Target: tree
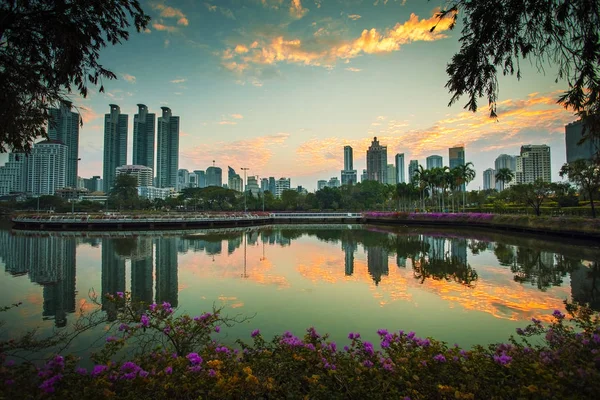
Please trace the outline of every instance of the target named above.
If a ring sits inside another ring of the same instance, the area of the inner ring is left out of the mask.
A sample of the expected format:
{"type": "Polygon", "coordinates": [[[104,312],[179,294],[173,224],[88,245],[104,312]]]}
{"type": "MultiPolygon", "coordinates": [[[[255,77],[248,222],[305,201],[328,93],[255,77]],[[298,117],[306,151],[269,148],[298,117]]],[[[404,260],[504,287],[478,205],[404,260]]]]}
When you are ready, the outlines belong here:
{"type": "Polygon", "coordinates": [[[502,182],[502,189],[504,189],[504,185],[511,182],[512,181],[514,177],[514,173],[508,168],[500,168],[495,175],[495,179],[498,181],[502,182]]]}
{"type": "Polygon", "coordinates": [[[590,200],[590,204],[592,212],[592,217],[595,218],[596,214],[594,203],[594,196],[600,188],[600,167],[598,164],[586,162],[585,160],[578,160],[571,163],[564,164],[559,173],[561,177],[567,175],[569,180],[576,184],[584,191],[585,191],[590,200]]]}
{"type": "Polygon", "coordinates": [[[531,184],[521,184],[515,185],[510,188],[509,198],[513,201],[524,204],[531,207],[536,215],[537,216],[541,216],[541,207],[544,201],[549,197],[552,192],[552,184],[540,179],[531,184]]]}
{"type": "Polygon", "coordinates": [[[462,188],[463,196],[463,212],[465,211],[466,195],[466,185],[474,179],[476,175],[476,171],[472,168],[474,163],[468,162],[463,165],[459,165],[455,167],[456,171],[453,175],[457,177],[457,184],[462,188]]]}
{"type": "Polygon", "coordinates": [[[28,151],[35,137],[47,137],[46,127],[49,120],[49,108],[56,107],[62,103],[71,104],[68,96],[74,92],[86,98],[89,85],[100,85],[99,91],[104,91],[103,79],[115,79],[116,75],[99,63],[100,50],[108,45],[115,45],[127,40],[129,36],[128,28],[133,25],[138,32],[145,29],[150,19],[143,11],[138,0],[89,0],[85,1],[65,0],[35,0],[25,1],[7,0],[0,2],[0,119],[0,152],[13,151],[28,151]]]}
{"type": "Polygon", "coordinates": [[[110,201],[113,205],[117,205],[118,208],[134,209],[138,207],[139,203],[139,197],[137,189],[137,179],[134,175],[122,174],[116,177],[115,184],[110,193],[110,201]]]}
{"type": "Polygon", "coordinates": [[[556,81],[566,81],[569,89],[558,98],[558,103],[573,110],[584,120],[587,136],[600,137],[600,29],[600,1],[590,0],[452,0],[447,8],[438,13],[439,21],[448,17],[452,20],[451,29],[455,26],[459,13],[462,17],[463,27],[460,38],[461,48],[452,58],[446,69],[449,76],[446,86],[452,95],[450,105],[458,101],[463,95],[469,98],[464,107],[474,112],[478,109],[478,99],[486,96],[491,117],[497,117],[498,74],[522,76],[521,61],[527,60],[536,65],[539,71],[544,72],[544,66],[551,65],[557,68],[556,81]]]}

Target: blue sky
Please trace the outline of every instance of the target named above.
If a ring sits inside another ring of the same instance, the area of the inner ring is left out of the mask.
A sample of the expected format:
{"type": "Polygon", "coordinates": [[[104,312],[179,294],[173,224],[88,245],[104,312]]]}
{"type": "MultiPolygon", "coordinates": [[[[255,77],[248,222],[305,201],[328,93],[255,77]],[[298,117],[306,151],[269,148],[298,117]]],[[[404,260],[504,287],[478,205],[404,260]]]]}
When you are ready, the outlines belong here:
{"type": "Polygon", "coordinates": [[[490,120],[485,109],[475,115],[461,109],[466,100],[447,108],[450,96],[444,86],[447,80],[445,66],[459,46],[460,25],[451,32],[444,24],[430,34],[434,10],[445,2],[417,0],[181,0],[141,1],[152,20],[146,33],[132,33],[129,41],[101,52],[101,64],[118,74],[118,80],[104,82],[106,94],[93,93],[85,99],[76,99],[85,121],[80,134],[80,176],[87,177],[102,173],[103,117],[112,102],[130,116],[130,150],[136,103],[144,103],[157,115],[164,104],[181,117],[180,168],[205,169],[215,160],[218,166],[249,167],[251,175],[291,177],[292,186],[301,185],[313,191],[317,180],[339,175],[343,165],[343,146],[348,144],[354,147],[355,169],[365,169],[365,153],[374,135],[388,148],[388,163],[393,163],[395,153],[405,152],[405,160],[417,159],[424,164],[425,156],[440,154],[448,165],[448,147],[464,143],[467,160],[473,162],[478,175],[470,186],[471,190],[482,186],[482,171],[493,166],[494,159],[501,153],[518,154],[521,144],[547,144],[552,147],[553,179],[558,180],[558,170],[565,161],[564,125],[576,118],[554,103],[565,84],[555,83],[551,67],[542,75],[526,61],[521,82],[512,77],[500,79],[499,121],[490,120]]]}

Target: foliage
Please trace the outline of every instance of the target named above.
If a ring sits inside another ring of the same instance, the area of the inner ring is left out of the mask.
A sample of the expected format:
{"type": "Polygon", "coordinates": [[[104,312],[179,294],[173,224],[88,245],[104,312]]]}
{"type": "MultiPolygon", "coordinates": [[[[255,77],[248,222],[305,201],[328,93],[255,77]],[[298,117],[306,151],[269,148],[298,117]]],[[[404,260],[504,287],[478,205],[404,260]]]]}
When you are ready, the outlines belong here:
{"type": "Polygon", "coordinates": [[[545,66],[557,67],[556,81],[566,81],[569,89],[559,97],[558,103],[577,112],[585,120],[587,135],[600,137],[600,79],[598,66],[600,62],[600,3],[596,0],[496,0],[492,1],[470,0],[452,0],[447,8],[439,13],[438,18],[452,18],[452,28],[460,13],[463,24],[460,41],[462,47],[452,58],[446,69],[449,79],[446,85],[452,95],[450,104],[456,103],[463,95],[469,97],[465,107],[474,112],[478,107],[478,99],[485,96],[488,102],[490,114],[494,118],[497,112],[498,86],[498,75],[516,75],[517,79],[522,78],[521,60],[529,60],[543,73],[545,66]]]}
{"type": "Polygon", "coordinates": [[[499,181],[503,183],[502,188],[506,184],[511,182],[512,181],[514,177],[514,173],[508,168],[500,168],[495,175],[496,182],[497,181],[499,181]]]}
{"type": "Polygon", "coordinates": [[[532,184],[519,184],[511,186],[508,193],[509,199],[516,202],[524,204],[532,208],[532,209],[537,216],[541,215],[540,209],[545,200],[551,195],[553,187],[552,184],[539,180],[538,180],[532,184]]]}
{"type": "Polygon", "coordinates": [[[0,99],[0,152],[11,151],[29,151],[33,139],[47,136],[46,127],[49,120],[49,108],[65,103],[70,107],[68,96],[73,93],[86,97],[89,85],[100,85],[100,92],[104,91],[102,79],[115,79],[116,75],[99,63],[100,50],[108,45],[116,45],[129,38],[128,28],[133,25],[138,32],[145,30],[150,18],[143,11],[138,0],[114,0],[60,1],[39,0],[23,1],[7,0],[0,3],[0,85],[2,92],[0,99]]]}
{"type": "Polygon", "coordinates": [[[595,163],[591,163],[584,160],[578,160],[571,163],[567,163],[563,165],[559,173],[561,177],[568,176],[569,180],[578,185],[587,195],[590,201],[592,212],[592,217],[595,218],[596,214],[594,203],[594,197],[597,196],[600,186],[600,165],[595,163]]]}
{"type": "Polygon", "coordinates": [[[137,189],[137,179],[134,175],[122,174],[116,177],[114,186],[111,191],[109,202],[111,203],[119,209],[136,209],[139,205],[139,197],[137,189]]]}
{"type": "MultiPolygon", "coordinates": [[[[322,335],[310,327],[302,338],[288,332],[267,342],[258,329],[250,333],[251,342],[238,341],[239,349],[226,346],[207,338],[214,330],[214,315],[193,317],[183,314],[169,332],[163,328],[174,322],[169,304],[153,305],[131,316],[135,322],[123,326],[120,338],[110,339],[106,346],[107,353],[132,337],[132,330],[139,332],[160,328],[165,336],[189,337],[195,332],[205,339],[198,349],[177,353],[158,348],[122,361],[99,360],[92,369],[80,368],[75,357],[56,355],[38,369],[35,365],[27,363],[16,365],[2,357],[0,396],[4,398],[217,398],[222,399],[233,398],[398,399],[460,399],[493,398],[500,399],[595,398],[600,389],[600,373],[596,365],[600,348],[600,317],[586,307],[566,303],[569,319],[559,310],[554,310],[552,323],[546,325],[536,319],[504,343],[464,350],[430,338],[420,338],[413,332],[378,330],[380,342],[378,346],[362,340],[360,334],[352,332],[348,336],[350,342],[342,349],[326,335],[322,335]]],[[[125,295],[116,297],[128,302],[125,295]]]]}

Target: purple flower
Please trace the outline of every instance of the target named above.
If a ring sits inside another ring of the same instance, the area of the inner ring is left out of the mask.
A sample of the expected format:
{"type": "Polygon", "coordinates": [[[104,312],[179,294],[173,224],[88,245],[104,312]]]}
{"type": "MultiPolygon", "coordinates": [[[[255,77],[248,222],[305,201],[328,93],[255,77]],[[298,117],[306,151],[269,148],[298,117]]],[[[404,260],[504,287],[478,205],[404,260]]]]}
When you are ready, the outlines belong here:
{"type": "Polygon", "coordinates": [[[153,312],[156,310],[157,305],[156,303],[152,303],[151,305],[150,303],[149,310],[153,312]]]}
{"type": "Polygon", "coordinates": [[[171,304],[170,303],[165,301],[164,303],[163,301],[162,308],[167,310],[171,308],[171,304]]]}
{"type": "Polygon", "coordinates": [[[139,376],[143,378],[147,377],[150,374],[146,371],[143,370],[139,372],[139,376]]]}
{"type": "Polygon", "coordinates": [[[563,319],[565,316],[561,311],[556,309],[556,311],[555,309],[552,315],[556,318],[559,319],[563,319]]]}
{"type": "Polygon", "coordinates": [[[433,357],[434,360],[438,362],[442,363],[446,362],[446,360],[445,356],[441,354],[437,354],[437,355],[433,357]]]}
{"type": "Polygon", "coordinates": [[[343,350],[344,348],[344,351],[349,352],[349,350],[350,350],[348,346],[344,346],[343,350]]]}
{"type": "Polygon", "coordinates": [[[129,330],[129,326],[126,324],[122,323],[118,328],[119,331],[125,331],[129,330]]]}
{"type": "Polygon", "coordinates": [[[512,357],[504,354],[500,356],[496,355],[493,356],[494,361],[502,365],[505,365],[512,361],[512,357]]]}
{"type": "Polygon", "coordinates": [[[592,337],[592,341],[597,344],[600,344],[600,335],[598,334],[594,334],[592,337]]]}
{"type": "Polygon", "coordinates": [[[336,352],[337,350],[337,346],[335,342],[331,342],[329,345],[330,348],[332,352],[336,352]]]}
{"type": "Polygon", "coordinates": [[[5,380],[5,385],[11,385],[15,383],[14,380],[10,379],[6,379],[8,380],[5,380]]]}
{"type": "Polygon", "coordinates": [[[413,339],[415,336],[415,332],[412,331],[408,333],[407,336],[409,339],[413,339]]]}
{"type": "Polygon", "coordinates": [[[311,327],[307,329],[307,332],[310,334],[311,338],[316,339],[320,337],[320,335],[315,331],[317,330],[313,327],[311,327]]]}
{"type": "Polygon", "coordinates": [[[150,321],[147,315],[143,314],[142,314],[140,322],[143,327],[149,327],[149,323],[150,321]]]}
{"type": "Polygon", "coordinates": [[[362,365],[366,367],[369,368],[373,367],[374,363],[369,360],[365,360],[362,365]]]}
{"type": "Polygon", "coordinates": [[[174,369],[170,366],[166,367],[164,370],[165,374],[169,374],[168,375],[172,374],[173,370],[174,369]]]}
{"type": "Polygon", "coordinates": [[[77,374],[82,375],[87,375],[88,372],[87,369],[83,368],[78,368],[76,371],[77,374]]]}
{"type": "Polygon", "coordinates": [[[380,329],[377,331],[378,335],[383,336],[387,335],[388,333],[389,332],[385,329],[380,329]]]}
{"type": "Polygon", "coordinates": [[[358,339],[360,338],[360,334],[358,333],[351,333],[353,332],[349,333],[348,338],[351,340],[358,339]]]}
{"type": "Polygon", "coordinates": [[[110,336],[106,338],[106,342],[108,343],[112,342],[117,341],[117,338],[113,336],[110,336]]]}
{"type": "Polygon", "coordinates": [[[122,292],[118,292],[116,293],[118,297],[123,298],[124,298],[124,293],[122,292]]]}
{"type": "Polygon", "coordinates": [[[311,343],[305,344],[305,348],[311,351],[315,351],[316,350],[314,345],[311,343]]]}
{"type": "Polygon", "coordinates": [[[214,377],[216,376],[216,372],[212,369],[209,369],[208,374],[210,377],[214,377]]]}
{"type": "Polygon", "coordinates": [[[253,338],[259,335],[260,335],[260,330],[258,329],[255,330],[251,332],[251,337],[253,338]]]}
{"type": "Polygon", "coordinates": [[[62,374],[58,374],[44,381],[39,387],[41,389],[46,393],[52,393],[55,391],[54,384],[61,380],[62,378],[62,374]]]}
{"type": "Polygon", "coordinates": [[[164,328],[163,331],[165,334],[169,334],[171,332],[171,328],[168,326],[164,328]]]}
{"type": "Polygon", "coordinates": [[[516,328],[516,333],[519,335],[524,335],[524,333],[523,329],[519,328],[516,328]]]}
{"type": "Polygon", "coordinates": [[[220,326],[215,326],[214,329],[215,332],[218,333],[219,333],[221,329],[220,326]]]}
{"type": "Polygon", "coordinates": [[[187,359],[189,360],[192,365],[196,365],[201,364],[203,360],[202,359],[197,353],[191,353],[187,355],[187,359]]]}
{"type": "Polygon", "coordinates": [[[364,350],[368,355],[372,356],[374,353],[374,351],[373,344],[367,341],[366,340],[363,344],[364,350]]]}
{"type": "Polygon", "coordinates": [[[92,371],[92,376],[95,377],[99,375],[108,370],[108,367],[105,365],[95,365],[92,371]]]}
{"type": "Polygon", "coordinates": [[[121,371],[126,372],[136,372],[140,370],[141,368],[136,364],[134,362],[128,361],[121,366],[121,371]]]}

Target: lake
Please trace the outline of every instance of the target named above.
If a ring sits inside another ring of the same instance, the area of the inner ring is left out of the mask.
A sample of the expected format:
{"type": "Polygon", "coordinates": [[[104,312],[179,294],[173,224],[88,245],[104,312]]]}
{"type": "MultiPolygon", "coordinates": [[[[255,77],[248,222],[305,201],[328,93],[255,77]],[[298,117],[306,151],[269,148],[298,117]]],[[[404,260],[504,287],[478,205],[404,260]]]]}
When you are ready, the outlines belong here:
{"type": "MultiPolygon", "coordinates": [[[[548,322],[553,309],[564,310],[563,300],[589,301],[596,310],[600,309],[600,247],[586,242],[457,229],[406,228],[360,225],[303,225],[299,226],[263,226],[254,228],[150,232],[52,232],[12,231],[6,226],[0,227],[0,267],[4,272],[0,278],[0,306],[22,301],[23,305],[0,316],[6,323],[1,336],[6,338],[36,327],[43,333],[64,329],[77,320],[80,311],[88,312],[102,307],[89,299],[92,290],[101,301],[103,294],[126,291],[143,301],[168,301],[180,311],[196,315],[215,306],[224,307],[223,314],[253,317],[247,321],[215,335],[229,345],[239,338],[248,339],[252,330],[259,329],[266,338],[289,330],[300,336],[311,325],[322,333],[328,332],[339,344],[346,344],[348,332],[359,332],[368,340],[377,340],[377,329],[415,331],[418,335],[466,346],[504,341],[519,327],[524,327],[534,317],[548,322]]],[[[71,350],[84,357],[104,333],[100,328],[80,336],[71,350]]]]}

